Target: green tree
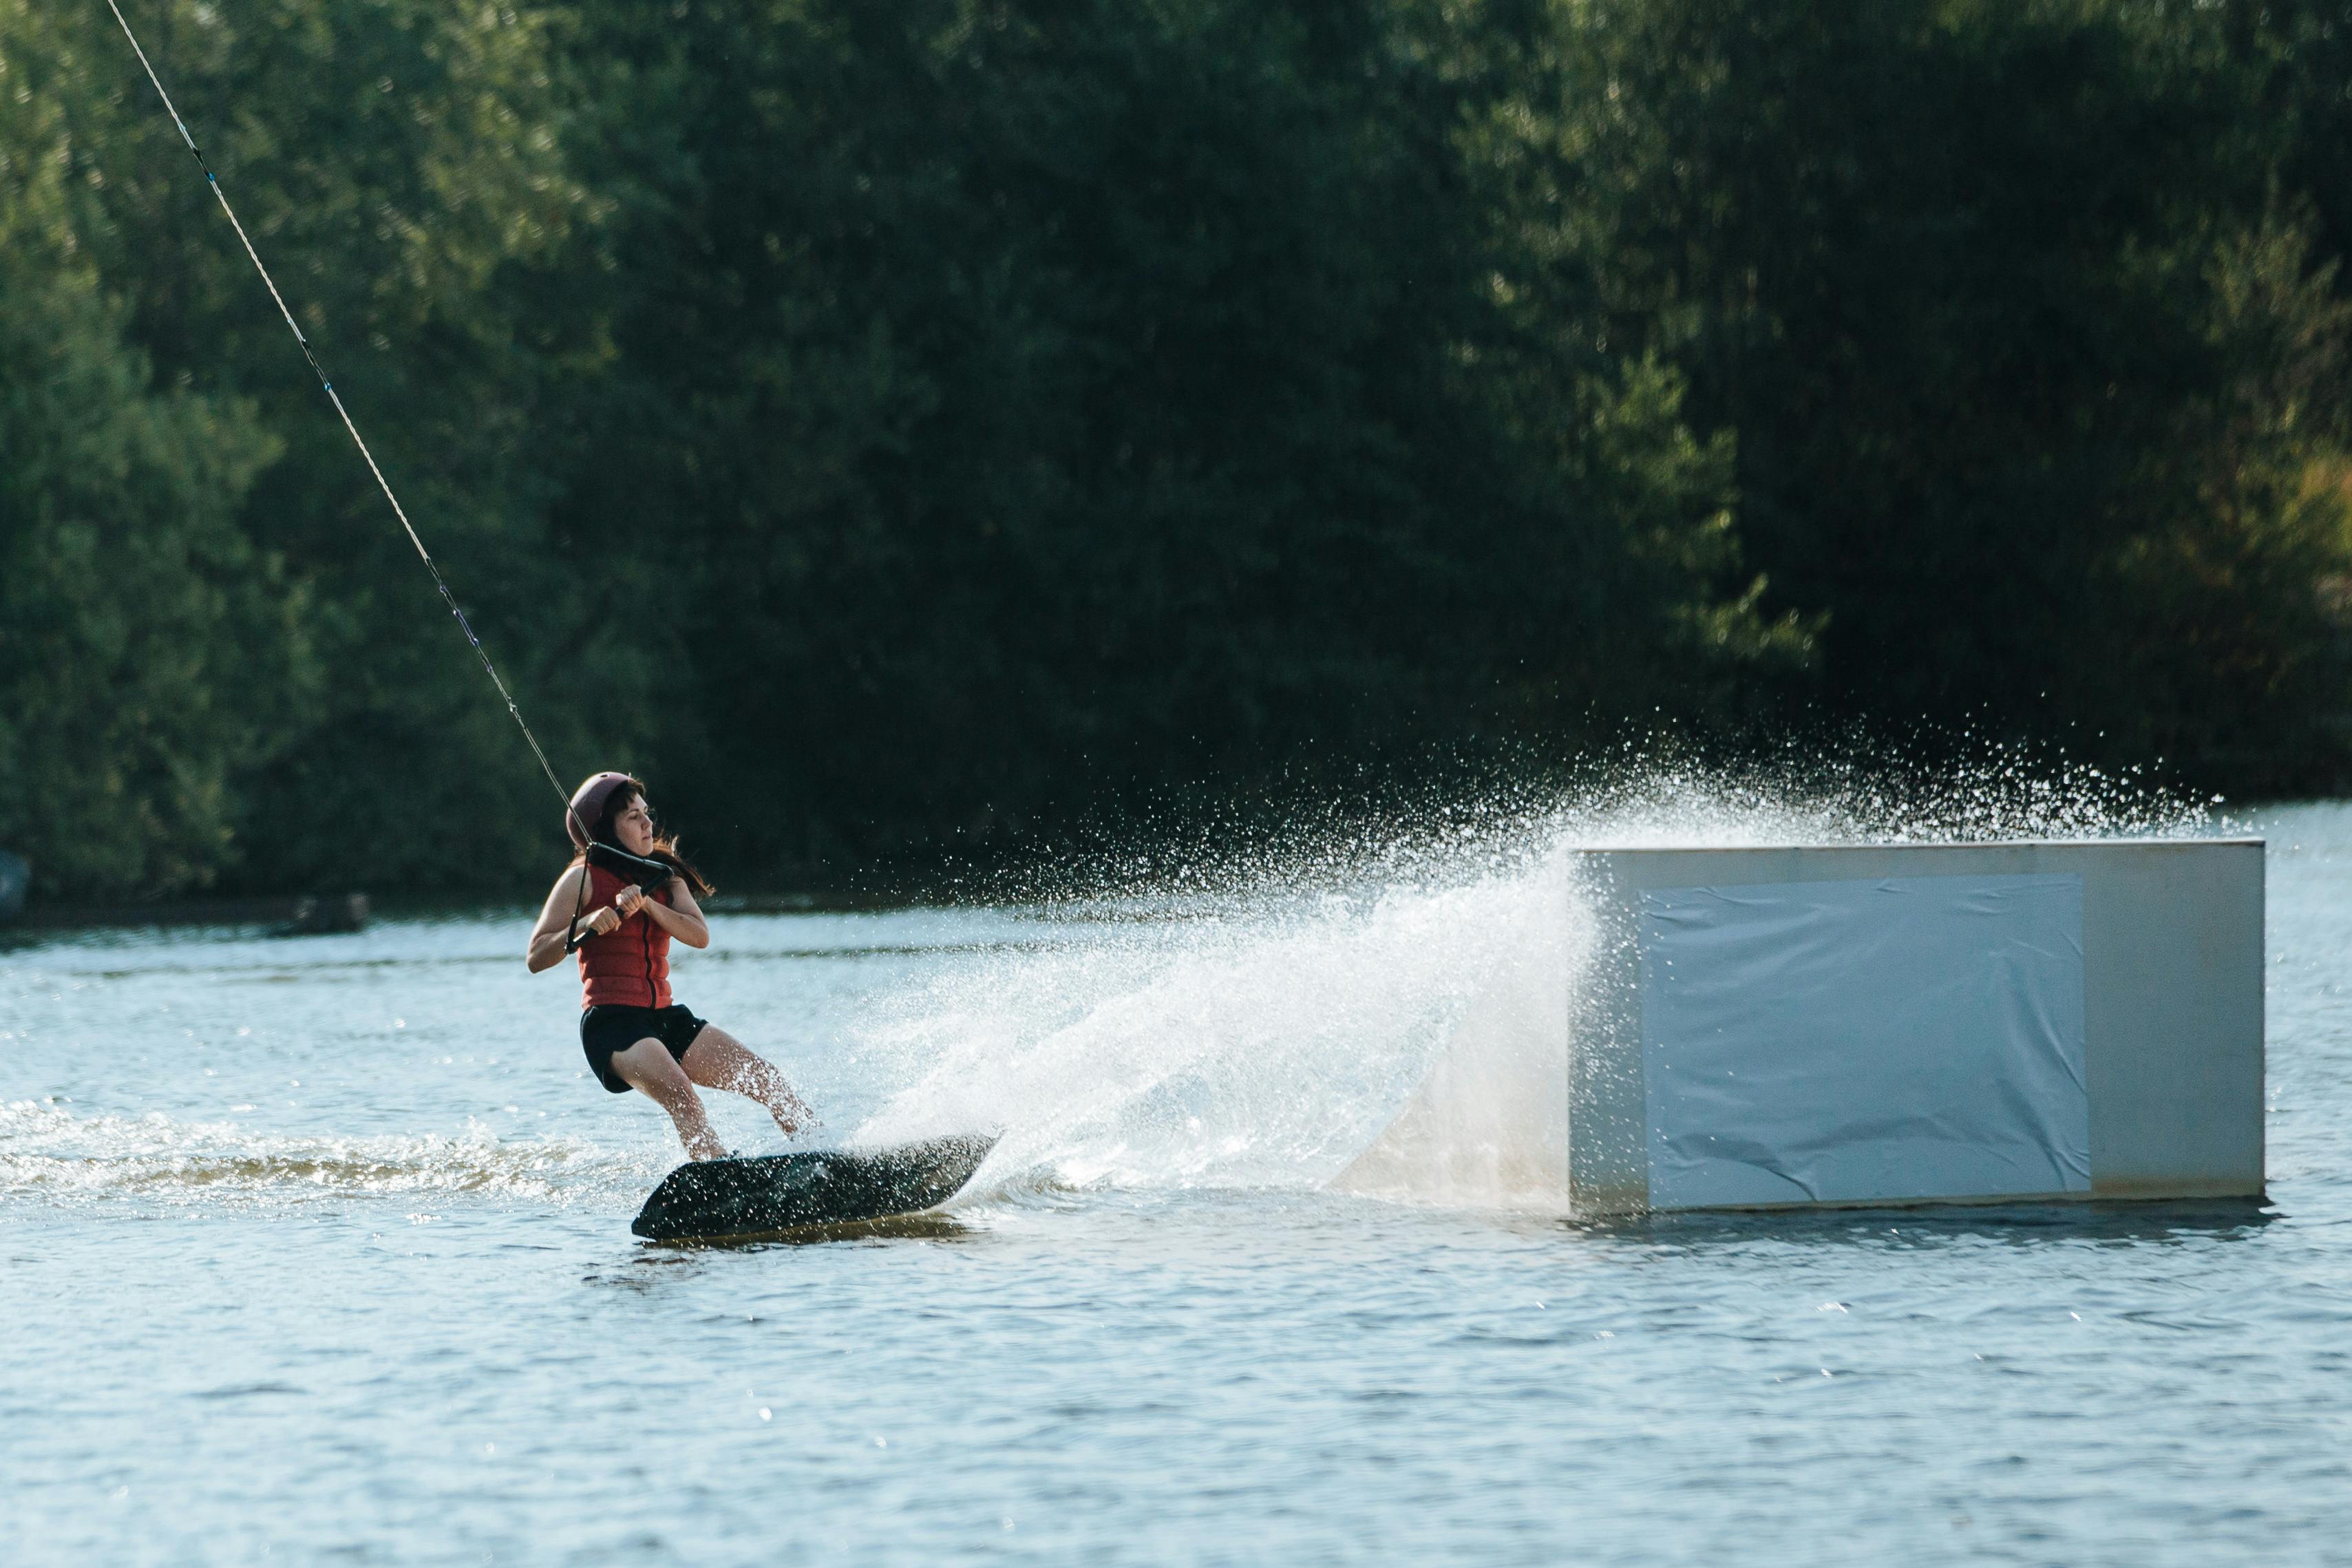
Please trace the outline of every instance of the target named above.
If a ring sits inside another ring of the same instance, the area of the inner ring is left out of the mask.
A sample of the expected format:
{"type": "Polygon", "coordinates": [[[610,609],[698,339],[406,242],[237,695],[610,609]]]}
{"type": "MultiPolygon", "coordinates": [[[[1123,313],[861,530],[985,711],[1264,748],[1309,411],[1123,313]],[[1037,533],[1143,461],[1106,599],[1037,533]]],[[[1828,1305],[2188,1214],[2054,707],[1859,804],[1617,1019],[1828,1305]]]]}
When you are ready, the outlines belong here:
{"type": "MultiPolygon", "coordinates": [[[[125,311],[110,297],[66,218],[56,106],[19,97],[0,124],[0,791],[11,803],[5,843],[29,856],[46,893],[86,898],[152,894],[201,886],[233,859],[234,775],[268,761],[315,674],[302,629],[303,596],[237,527],[236,506],[277,449],[249,405],[154,386],[145,355],[124,340],[125,311]]],[[[0,100],[16,74],[16,36],[0,32],[0,100]]]]}
{"type": "MultiPolygon", "coordinates": [[[[611,578],[576,572],[543,531],[545,504],[581,454],[564,432],[561,387],[609,353],[562,271],[572,226],[595,222],[597,204],[566,165],[559,86],[561,12],[447,6],[418,0],[271,0],[236,7],[157,0],[125,8],[345,402],[558,759],[586,759],[593,738],[625,746],[638,662],[624,640],[604,637],[611,578]]],[[[247,853],[233,879],[250,886],[503,886],[552,852],[553,802],[499,705],[105,8],[3,1],[12,20],[23,86],[61,112],[50,153],[65,165],[66,228],[129,310],[126,331],[164,383],[249,406],[276,445],[238,510],[243,532],[303,590],[306,636],[322,669],[265,758],[236,770],[227,807],[247,853]]]]}
{"type": "MultiPolygon", "coordinates": [[[[1109,803],[1374,790],[1482,759],[1559,757],[1633,715],[1706,727],[1793,700],[1853,713],[2036,731],[2122,762],[2161,756],[2239,789],[2339,777],[2350,584],[2341,0],[2239,5],[1935,0],[693,0],[453,9],[434,0],[141,0],[130,13],[349,405],[562,769],[636,765],[720,868],[755,879],[1005,834],[1046,834],[1109,803]]],[[[514,886],[556,850],[552,803],[103,8],[0,0],[4,500],[17,639],[0,777],[49,796],[42,865],[89,888],[514,886]]]]}
{"type": "Polygon", "coordinates": [[[2284,120],[2261,112],[2266,69],[2246,48],[2236,9],[2064,1],[2011,6],[1853,0],[1793,8],[1712,0],[1563,5],[1583,70],[1564,75],[1563,147],[1616,254],[1619,326],[1686,371],[1696,424],[1738,436],[1740,533],[1771,584],[1767,606],[1823,616],[1822,691],[1849,710],[2040,731],[2118,762],[2166,756],[2201,777],[2254,788],[2324,779],[2342,766],[2331,627],[2315,586],[2346,561],[2340,491],[2308,479],[2337,448],[2327,426],[2344,331],[2280,174],[2292,153],[2284,120]]]}
{"type": "Polygon", "coordinates": [[[1581,353],[1576,326],[1514,307],[1496,280],[1524,268],[1519,227],[1481,205],[1492,191],[1468,134],[1506,78],[1467,23],[1433,5],[939,1],[891,9],[772,0],[598,14],[611,152],[594,162],[620,174],[613,275],[635,283],[619,305],[605,462],[562,511],[571,536],[617,551],[647,517],[692,608],[695,705],[671,742],[699,758],[683,803],[761,860],[1035,823],[1090,801],[1204,779],[1227,789],[1524,739],[1572,741],[1602,711],[1686,683],[1646,671],[1720,669],[1772,641],[1752,626],[1727,526],[1728,445],[1688,437],[1672,370],[1632,353],[1581,353]]]}

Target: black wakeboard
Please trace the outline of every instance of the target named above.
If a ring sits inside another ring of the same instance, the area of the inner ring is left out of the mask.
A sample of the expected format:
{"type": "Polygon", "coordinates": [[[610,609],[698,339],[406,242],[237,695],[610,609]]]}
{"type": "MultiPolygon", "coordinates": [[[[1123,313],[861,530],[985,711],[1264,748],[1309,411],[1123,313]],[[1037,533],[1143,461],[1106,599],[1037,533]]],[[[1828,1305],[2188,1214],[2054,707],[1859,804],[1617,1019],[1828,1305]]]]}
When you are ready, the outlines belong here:
{"type": "Polygon", "coordinates": [[[942,1138],[888,1149],[820,1151],[688,1163],[672,1171],[650,1195],[630,1228],[638,1237],[656,1240],[712,1239],[872,1220],[917,1213],[943,1204],[970,1180],[997,1140],[992,1135],[974,1134],[942,1138]]]}

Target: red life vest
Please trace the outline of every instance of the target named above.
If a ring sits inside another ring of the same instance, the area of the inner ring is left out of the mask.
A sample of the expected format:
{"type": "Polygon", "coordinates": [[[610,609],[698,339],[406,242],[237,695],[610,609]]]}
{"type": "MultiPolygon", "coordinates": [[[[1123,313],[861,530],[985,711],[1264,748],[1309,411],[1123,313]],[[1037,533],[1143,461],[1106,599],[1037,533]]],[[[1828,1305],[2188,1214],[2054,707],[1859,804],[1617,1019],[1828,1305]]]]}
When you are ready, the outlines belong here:
{"type": "MultiPolygon", "coordinates": [[[[605,935],[583,935],[576,950],[583,986],[583,1006],[614,1005],[656,1008],[673,1005],[668,978],[669,933],[642,912],[625,919],[620,926],[605,935]]],[[[590,866],[590,891],[581,919],[600,909],[613,907],[620,890],[633,885],[600,866],[590,866]]],[[[651,895],[666,906],[671,902],[666,889],[651,895]]]]}

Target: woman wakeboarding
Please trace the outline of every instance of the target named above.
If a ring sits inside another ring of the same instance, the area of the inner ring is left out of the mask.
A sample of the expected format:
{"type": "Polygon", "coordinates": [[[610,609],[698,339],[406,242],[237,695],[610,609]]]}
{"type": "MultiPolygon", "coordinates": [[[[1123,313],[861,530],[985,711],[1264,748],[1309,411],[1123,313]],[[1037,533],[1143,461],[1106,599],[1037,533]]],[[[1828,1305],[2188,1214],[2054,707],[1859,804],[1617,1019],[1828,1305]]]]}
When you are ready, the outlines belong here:
{"type": "MultiPolygon", "coordinates": [[[[766,1106],[787,1138],[817,1120],[774,1067],[671,1000],[667,952],[673,937],[698,949],[709,945],[709,927],[694,900],[711,889],[654,826],[642,783],[624,773],[604,773],[593,776],[568,798],[565,826],[580,854],[555,884],[527,946],[526,963],[536,973],[577,952],[583,984],[583,1042],[589,1064],[609,1091],[639,1089],[668,1110],[689,1155],[698,1161],[726,1157],[696,1093],[697,1084],[742,1093],[766,1106]]],[[[456,595],[435,562],[234,209],[213,170],[115,0],[108,0],[110,10],[354,446],[558,798],[564,797],[557,774],[456,595]]]]}
{"type": "Polygon", "coordinates": [[[688,1155],[695,1160],[724,1158],[728,1152],[712,1132],[696,1086],[740,1093],[764,1105],[788,1138],[816,1119],[777,1068],[734,1038],[672,1000],[667,952],[673,938],[697,949],[708,947],[710,931],[695,899],[711,888],[655,826],[640,780],[610,771],[591,777],[571,796],[565,826],[579,853],[553,886],[529,942],[525,963],[535,974],[576,952],[584,992],[579,1031],[589,1065],[608,1091],[641,1091],[669,1113],[688,1155]]]}

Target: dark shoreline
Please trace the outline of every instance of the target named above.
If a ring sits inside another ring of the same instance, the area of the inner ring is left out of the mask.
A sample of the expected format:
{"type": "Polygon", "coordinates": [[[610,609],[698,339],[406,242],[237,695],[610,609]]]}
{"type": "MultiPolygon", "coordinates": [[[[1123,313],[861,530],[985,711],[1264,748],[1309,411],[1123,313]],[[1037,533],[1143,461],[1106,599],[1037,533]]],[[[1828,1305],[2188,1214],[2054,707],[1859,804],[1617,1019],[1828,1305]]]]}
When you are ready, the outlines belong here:
{"type": "MultiPolygon", "coordinates": [[[[351,933],[381,920],[512,908],[527,915],[530,903],[493,895],[457,900],[404,897],[378,900],[355,893],[341,895],[285,895],[99,903],[30,904],[13,921],[0,922],[0,929],[16,933],[149,927],[263,926],[285,935],[351,933]]],[[[709,912],[767,914],[862,911],[902,907],[920,900],[838,892],[720,894],[704,903],[709,912]]]]}

